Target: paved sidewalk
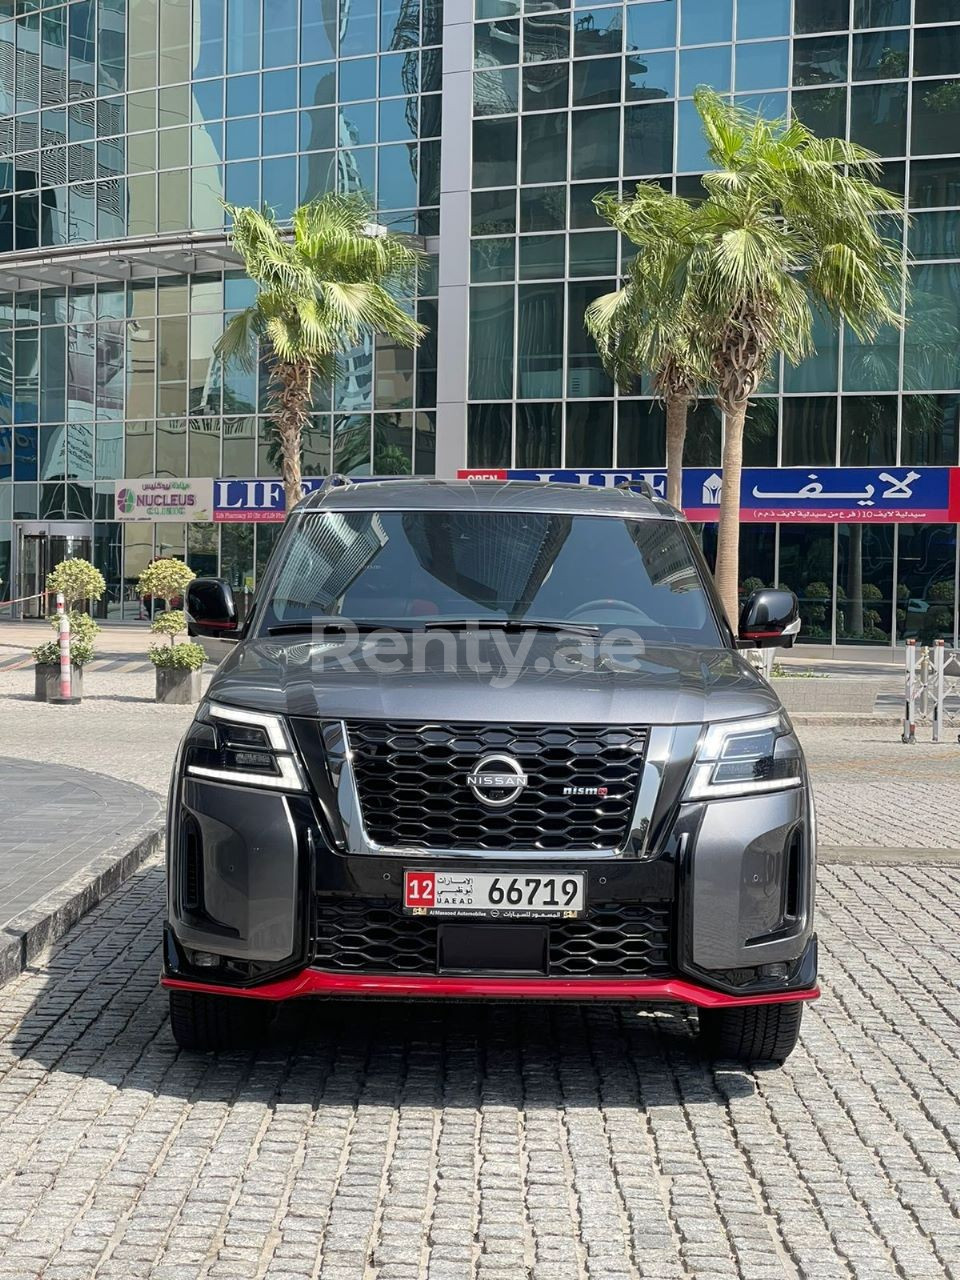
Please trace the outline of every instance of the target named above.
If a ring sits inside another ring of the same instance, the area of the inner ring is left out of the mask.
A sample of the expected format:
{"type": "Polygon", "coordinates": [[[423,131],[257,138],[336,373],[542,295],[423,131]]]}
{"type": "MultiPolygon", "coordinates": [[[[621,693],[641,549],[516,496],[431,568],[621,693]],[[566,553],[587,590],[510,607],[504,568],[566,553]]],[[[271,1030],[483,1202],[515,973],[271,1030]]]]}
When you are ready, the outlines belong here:
{"type": "Polygon", "coordinates": [[[640,1280],[943,1280],[960,1276],[960,867],[831,867],[821,874],[822,1000],[805,1010],[802,1044],[782,1071],[747,1072],[731,1064],[709,1067],[692,1055],[686,1014],[579,1009],[295,1005],[287,1014],[277,1042],[261,1051],[208,1057],[177,1053],[170,1037],[164,995],[157,987],[162,872],[151,864],[87,917],[37,970],[23,975],[0,994],[0,1280],[640,1280]]]}

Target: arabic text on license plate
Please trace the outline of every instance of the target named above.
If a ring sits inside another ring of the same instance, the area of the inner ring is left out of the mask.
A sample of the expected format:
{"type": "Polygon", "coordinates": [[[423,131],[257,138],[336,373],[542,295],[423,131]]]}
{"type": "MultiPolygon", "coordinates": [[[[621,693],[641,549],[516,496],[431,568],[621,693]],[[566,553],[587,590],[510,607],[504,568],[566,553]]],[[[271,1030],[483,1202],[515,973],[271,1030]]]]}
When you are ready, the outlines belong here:
{"type": "Polygon", "coordinates": [[[517,915],[532,915],[566,917],[579,915],[585,908],[585,878],[583,873],[563,872],[544,874],[497,872],[406,870],[404,880],[404,907],[418,914],[442,914],[451,913],[506,917],[517,915]]]}

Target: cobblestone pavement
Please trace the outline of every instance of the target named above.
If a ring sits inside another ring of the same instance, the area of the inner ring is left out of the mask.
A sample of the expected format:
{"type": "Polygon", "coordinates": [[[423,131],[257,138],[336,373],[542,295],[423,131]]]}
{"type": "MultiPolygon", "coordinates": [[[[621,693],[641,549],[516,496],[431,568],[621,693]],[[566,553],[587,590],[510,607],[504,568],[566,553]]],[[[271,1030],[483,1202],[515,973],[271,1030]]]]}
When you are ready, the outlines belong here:
{"type": "Polygon", "coordinates": [[[176,1053],[157,981],[161,876],[157,865],[146,867],[86,918],[40,966],[4,989],[0,1008],[0,1280],[238,1280],[265,1276],[277,1280],[551,1280],[706,1279],[921,1280],[960,1276],[960,1072],[960,869],[953,866],[839,867],[824,871],[820,901],[825,997],[806,1011],[802,1044],[782,1071],[747,1072],[731,1064],[708,1067],[691,1055],[686,1014],[567,1009],[300,1005],[287,1013],[272,1048],[214,1059],[176,1053]]]}

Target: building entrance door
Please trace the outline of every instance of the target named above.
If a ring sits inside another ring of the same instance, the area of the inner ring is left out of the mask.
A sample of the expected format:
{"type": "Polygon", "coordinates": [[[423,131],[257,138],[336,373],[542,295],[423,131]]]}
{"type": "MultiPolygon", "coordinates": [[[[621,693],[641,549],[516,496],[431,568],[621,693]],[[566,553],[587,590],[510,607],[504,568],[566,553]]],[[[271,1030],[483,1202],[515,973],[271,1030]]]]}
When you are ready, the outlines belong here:
{"type": "Polygon", "coordinates": [[[18,531],[14,597],[22,600],[19,610],[21,618],[44,618],[55,611],[55,601],[47,599],[44,594],[48,574],[63,560],[77,558],[91,560],[92,530],[91,525],[62,522],[32,522],[20,524],[18,531]]]}

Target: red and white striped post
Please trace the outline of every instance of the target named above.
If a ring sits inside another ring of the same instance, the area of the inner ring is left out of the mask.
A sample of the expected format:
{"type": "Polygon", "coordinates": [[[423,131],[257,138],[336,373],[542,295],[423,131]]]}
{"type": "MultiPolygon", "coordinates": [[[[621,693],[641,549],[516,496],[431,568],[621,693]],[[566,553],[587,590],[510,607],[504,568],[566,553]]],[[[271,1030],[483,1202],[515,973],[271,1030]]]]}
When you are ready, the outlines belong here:
{"type": "Polygon", "coordinates": [[[68,704],[79,702],[79,698],[73,697],[70,639],[70,623],[69,614],[65,607],[64,593],[58,591],[56,600],[59,623],[59,679],[58,696],[50,701],[68,704]]]}

